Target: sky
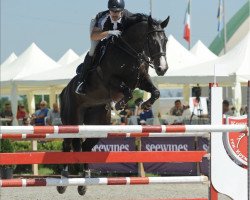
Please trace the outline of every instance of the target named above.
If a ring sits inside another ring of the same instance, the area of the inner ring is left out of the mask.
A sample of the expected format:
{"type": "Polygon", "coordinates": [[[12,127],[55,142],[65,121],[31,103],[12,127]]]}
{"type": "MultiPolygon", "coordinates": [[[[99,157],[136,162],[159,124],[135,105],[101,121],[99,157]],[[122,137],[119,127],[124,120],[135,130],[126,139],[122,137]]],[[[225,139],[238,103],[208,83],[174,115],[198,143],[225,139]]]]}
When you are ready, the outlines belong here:
{"type": "MultiPolygon", "coordinates": [[[[88,50],[90,45],[89,32],[89,24],[91,19],[99,12],[107,9],[107,0],[15,0],[1,0],[1,28],[0,32],[1,36],[1,63],[13,52],[18,56],[34,42],[49,56],[57,62],[65,52],[71,48],[79,55],[81,55],[88,50]]],[[[217,26],[218,22],[217,17],[218,4],[219,0],[191,0],[191,48],[199,39],[208,47],[217,34],[217,26]]],[[[168,26],[165,30],[167,36],[172,35],[184,46],[187,48],[188,44],[183,38],[184,22],[184,18],[187,6],[188,0],[153,0],[152,13],[153,17],[159,20],[163,20],[170,16],[170,21],[168,26]]],[[[149,0],[125,0],[126,5],[126,9],[132,12],[137,12],[149,14],[150,8],[149,0]]],[[[226,22],[249,0],[225,0],[225,10],[226,22]]]]}

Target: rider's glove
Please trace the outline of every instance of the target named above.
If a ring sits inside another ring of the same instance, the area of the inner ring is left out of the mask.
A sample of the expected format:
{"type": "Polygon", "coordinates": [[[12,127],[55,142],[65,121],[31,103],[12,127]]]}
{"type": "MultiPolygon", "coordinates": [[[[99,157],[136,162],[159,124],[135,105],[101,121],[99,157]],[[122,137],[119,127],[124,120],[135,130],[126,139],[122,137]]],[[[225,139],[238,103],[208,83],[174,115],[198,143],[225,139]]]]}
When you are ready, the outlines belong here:
{"type": "Polygon", "coordinates": [[[109,30],[108,33],[109,35],[113,35],[117,37],[119,37],[121,35],[121,31],[117,30],[109,30]]]}

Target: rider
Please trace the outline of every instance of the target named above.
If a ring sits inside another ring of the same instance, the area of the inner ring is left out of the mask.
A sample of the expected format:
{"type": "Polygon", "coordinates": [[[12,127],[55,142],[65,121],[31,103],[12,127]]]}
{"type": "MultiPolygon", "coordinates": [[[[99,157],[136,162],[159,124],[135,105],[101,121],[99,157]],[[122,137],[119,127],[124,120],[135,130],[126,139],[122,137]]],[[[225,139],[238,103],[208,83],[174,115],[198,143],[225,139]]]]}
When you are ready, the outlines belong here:
{"type": "Polygon", "coordinates": [[[78,67],[76,71],[77,74],[80,74],[79,77],[78,85],[76,89],[76,93],[81,94],[85,94],[86,86],[86,78],[89,70],[91,69],[93,57],[95,50],[96,46],[98,45],[99,41],[112,35],[118,37],[121,35],[121,32],[123,28],[122,24],[123,24],[126,18],[127,17],[132,15],[132,13],[131,13],[125,9],[124,10],[125,4],[124,0],[109,0],[108,3],[108,10],[98,13],[96,17],[94,17],[96,18],[91,20],[90,28],[91,36],[91,47],[85,58],[84,62],[80,65],[78,67]]]}

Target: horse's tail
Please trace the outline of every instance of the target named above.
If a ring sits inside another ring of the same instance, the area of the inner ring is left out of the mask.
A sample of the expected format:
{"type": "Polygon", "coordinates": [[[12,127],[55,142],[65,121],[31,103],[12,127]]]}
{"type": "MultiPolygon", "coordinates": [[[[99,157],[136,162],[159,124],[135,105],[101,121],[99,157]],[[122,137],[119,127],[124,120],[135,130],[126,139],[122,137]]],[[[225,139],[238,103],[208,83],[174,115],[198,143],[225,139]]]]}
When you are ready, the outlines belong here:
{"type": "Polygon", "coordinates": [[[67,110],[66,112],[67,106],[65,104],[65,98],[68,96],[64,93],[66,93],[66,88],[68,87],[65,87],[62,91],[59,96],[60,106],[60,116],[63,124],[67,124],[65,122],[65,116],[67,116],[67,110]]]}
{"type": "Polygon", "coordinates": [[[59,96],[60,104],[60,113],[61,119],[63,124],[66,125],[70,123],[69,117],[71,116],[71,101],[70,97],[72,97],[71,90],[73,89],[72,86],[73,80],[76,78],[73,78],[65,88],[64,88],[59,96]]]}

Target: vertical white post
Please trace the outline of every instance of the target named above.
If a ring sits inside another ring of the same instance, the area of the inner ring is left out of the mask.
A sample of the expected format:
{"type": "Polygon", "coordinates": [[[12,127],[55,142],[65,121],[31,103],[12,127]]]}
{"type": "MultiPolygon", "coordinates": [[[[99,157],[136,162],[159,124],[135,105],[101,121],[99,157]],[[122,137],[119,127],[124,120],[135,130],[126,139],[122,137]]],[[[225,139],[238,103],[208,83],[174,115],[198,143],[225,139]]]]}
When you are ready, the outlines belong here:
{"type": "MultiPolygon", "coordinates": [[[[231,159],[226,150],[223,139],[223,134],[227,134],[220,132],[212,132],[211,135],[211,182],[215,189],[220,193],[225,194],[235,200],[248,200],[247,193],[248,192],[247,185],[247,170],[242,167],[238,165],[231,159]]],[[[221,125],[223,120],[222,111],[222,87],[211,87],[211,125],[221,125]]]]}
{"type": "Polygon", "coordinates": [[[247,109],[248,125],[248,144],[247,142],[248,150],[248,158],[247,156],[248,162],[248,184],[247,189],[248,187],[248,199],[250,199],[250,132],[249,134],[250,130],[250,79],[248,82],[248,90],[247,105],[248,111],[247,109]]]}
{"type": "Polygon", "coordinates": [[[190,85],[189,84],[185,84],[183,88],[183,99],[185,103],[189,103],[190,91],[190,85]]]}
{"type": "Polygon", "coordinates": [[[50,104],[49,105],[51,110],[53,108],[53,104],[58,102],[56,102],[56,97],[55,90],[51,89],[50,88],[49,99],[50,104]]]}
{"type": "Polygon", "coordinates": [[[28,93],[27,95],[28,107],[29,113],[32,114],[35,112],[35,98],[33,93],[28,93]]]}
{"type": "MultiPolygon", "coordinates": [[[[32,167],[33,175],[38,175],[38,164],[32,164],[32,167]]],[[[31,141],[32,151],[37,151],[37,141],[36,140],[33,140],[31,141]]]]}
{"type": "Polygon", "coordinates": [[[18,122],[16,116],[17,112],[18,100],[18,91],[17,86],[13,81],[11,91],[11,107],[13,115],[13,120],[12,124],[14,125],[18,125],[18,122]]]}

